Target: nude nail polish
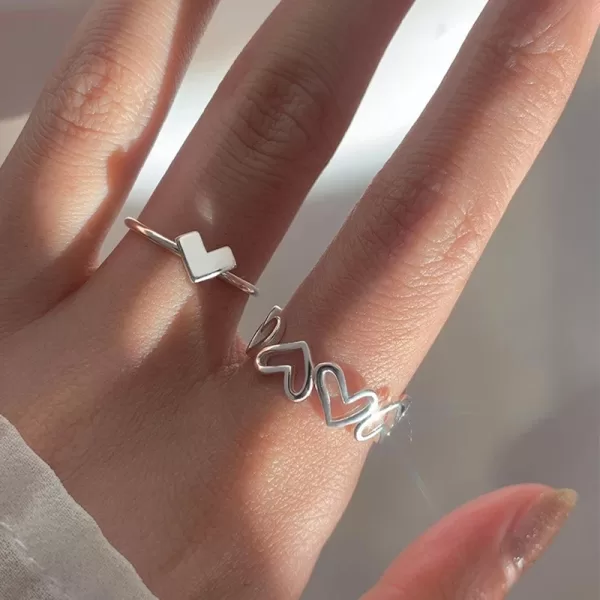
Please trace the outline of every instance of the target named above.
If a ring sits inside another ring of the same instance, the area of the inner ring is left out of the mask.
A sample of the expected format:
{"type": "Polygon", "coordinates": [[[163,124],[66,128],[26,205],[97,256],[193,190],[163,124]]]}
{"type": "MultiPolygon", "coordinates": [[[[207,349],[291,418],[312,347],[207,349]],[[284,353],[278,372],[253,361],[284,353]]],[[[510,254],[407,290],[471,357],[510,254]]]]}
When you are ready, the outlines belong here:
{"type": "Polygon", "coordinates": [[[503,541],[503,552],[506,559],[505,570],[508,587],[512,587],[526,569],[533,565],[536,561],[548,548],[556,535],[561,529],[577,502],[577,493],[572,490],[565,489],[544,493],[540,498],[508,531],[503,541]]]}

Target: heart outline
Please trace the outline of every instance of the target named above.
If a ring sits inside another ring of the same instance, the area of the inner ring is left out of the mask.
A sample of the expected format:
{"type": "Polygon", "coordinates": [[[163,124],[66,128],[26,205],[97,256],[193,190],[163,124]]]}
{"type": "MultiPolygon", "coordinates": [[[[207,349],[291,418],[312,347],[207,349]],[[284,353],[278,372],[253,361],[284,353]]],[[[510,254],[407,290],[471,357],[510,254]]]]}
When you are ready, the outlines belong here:
{"type": "Polygon", "coordinates": [[[385,435],[389,434],[393,428],[402,420],[408,411],[409,405],[410,404],[403,400],[391,404],[375,412],[362,422],[358,424],[355,430],[355,439],[359,442],[364,442],[372,440],[382,435],[387,428],[385,421],[385,416],[394,411],[400,410],[399,415],[394,419],[394,423],[388,430],[385,435]],[[376,428],[369,432],[367,428],[379,419],[381,419],[381,423],[376,428]],[[368,433],[365,436],[365,429],[368,433]]]}
{"type": "Polygon", "coordinates": [[[350,395],[348,391],[346,379],[344,374],[340,366],[334,363],[322,363],[316,367],[314,375],[315,384],[323,409],[327,426],[334,428],[344,428],[361,422],[368,418],[378,406],[379,400],[377,394],[373,391],[368,389],[362,390],[355,394],[350,395]],[[344,406],[348,406],[364,399],[368,399],[368,404],[344,417],[338,418],[333,417],[331,406],[331,396],[326,384],[326,378],[328,374],[333,375],[337,382],[339,387],[341,399],[344,406]]]}
{"type": "Polygon", "coordinates": [[[283,373],[284,377],[284,390],[288,399],[295,403],[300,403],[307,399],[311,394],[314,386],[313,377],[313,372],[314,368],[310,349],[307,343],[303,341],[294,342],[275,345],[264,348],[258,353],[255,359],[255,364],[260,373],[267,375],[272,374],[283,373]],[[303,353],[305,378],[301,389],[298,391],[294,389],[294,368],[290,365],[269,365],[268,360],[274,355],[291,352],[299,350],[303,353]]]}
{"type": "Polygon", "coordinates": [[[285,332],[285,324],[282,316],[283,310],[280,306],[275,305],[253,335],[248,344],[246,350],[246,354],[250,354],[255,350],[259,348],[264,348],[279,344],[285,332]],[[274,326],[271,332],[265,335],[265,330],[274,322],[274,326]]]}

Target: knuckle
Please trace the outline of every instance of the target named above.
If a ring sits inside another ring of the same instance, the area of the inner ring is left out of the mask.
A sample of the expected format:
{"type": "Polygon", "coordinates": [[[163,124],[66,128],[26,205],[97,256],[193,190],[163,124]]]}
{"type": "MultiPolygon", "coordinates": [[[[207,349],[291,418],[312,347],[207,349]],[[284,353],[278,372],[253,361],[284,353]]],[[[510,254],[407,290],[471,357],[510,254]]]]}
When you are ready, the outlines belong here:
{"type": "Polygon", "coordinates": [[[92,37],[78,52],[76,57],[62,68],[53,79],[42,97],[42,110],[45,135],[59,144],[68,144],[69,140],[106,139],[115,143],[126,131],[129,138],[136,125],[141,128],[149,115],[148,98],[149,86],[130,64],[128,53],[122,48],[115,47],[115,42],[92,37]]]}
{"type": "Polygon", "coordinates": [[[422,162],[406,169],[402,175],[387,181],[381,178],[373,185],[369,193],[370,202],[369,217],[365,221],[361,241],[365,257],[374,260],[402,264],[402,280],[416,290],[430,291],[430,287],[438,288],[453,285],[471,269],[480,255],[497,218],[495,209],[489,205],[470,187],[468,179],[457,166],[446,162],[438,167],[432,166],[432,158],[428,156],[418,159],[422,162]]]}
{"type": "Polygon", "coordinates": [[[539,7],[537,11],[527,4],[517,7],[515,16],[507,21],[507,28],[491,43],[503,64],[504,69],[515,76],[515,82],[527,104],[532,105],[539,118],[543,117],[544,108],[565,104],[578,71],[578,45],[573,43],[573,28],[580,30],[582,24],[575,23],[581,16],[580,3],[570,2],[557,2],[553,0],[534,0],[539,7]]]}
{"type": "Polygon", "coordinates": [[[289,61],[257,70],[243,93],[243,98],[236,110],[235,119],[225,142],[229,156],[234,158],[238,169],[253,176],[257,174],[278,180],[284,178],[289,170],[302,161],[312,159],[316,153],[321,157],[331,146],[327,133],[332,127],[330,110],[333,94],[323,76],[303,59],[294,63],[289,61]]]}

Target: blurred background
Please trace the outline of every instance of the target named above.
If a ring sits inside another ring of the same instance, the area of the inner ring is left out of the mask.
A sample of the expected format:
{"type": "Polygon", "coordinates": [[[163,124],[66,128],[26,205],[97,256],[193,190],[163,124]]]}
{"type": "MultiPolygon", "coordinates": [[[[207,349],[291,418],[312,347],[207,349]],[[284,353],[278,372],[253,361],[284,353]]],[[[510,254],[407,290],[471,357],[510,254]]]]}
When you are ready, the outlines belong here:
{"type": "MultiPolygon", "coordinates": [[[[322,556],[304,596],[305,600],[346,600],[359,597],[403,547],[445,513],[477,495],[508,484],[535,481],[579,490],[582,502],[555,547],[523,581],[510,598],[533,600],[565,599],[596,600],[600,597],[600,268],[600,46],[597,42],[582,78],[560,124],[513,203],[450,320],[409,389],[415,400],[411,417],[390,440],[373,451],[353,501],[322,556]]],[[[355,121],[331,165],[316,186],[260,283],[263,294],[248,307],[243,330],[247,335],[274,303],[285,303],[295,287],[315,263],[371,179],[409,129],[442,77],[486,0],[419,0],[392,44],[355,121]],[[305,231],[310,231],[311,244],[305,244],[305,231]]],[[[47,74],[91,0],[0,0],[0,159],[4,157],[19,132],[47,74]]],[[[198,52],[163,131],[123,212],[131,216],[138,213],[239,50],[276,4],[277,0],[223,0],[198,52]]],[[[125,234],[120,222],[111,232],[105,253],[125,234]]]]}

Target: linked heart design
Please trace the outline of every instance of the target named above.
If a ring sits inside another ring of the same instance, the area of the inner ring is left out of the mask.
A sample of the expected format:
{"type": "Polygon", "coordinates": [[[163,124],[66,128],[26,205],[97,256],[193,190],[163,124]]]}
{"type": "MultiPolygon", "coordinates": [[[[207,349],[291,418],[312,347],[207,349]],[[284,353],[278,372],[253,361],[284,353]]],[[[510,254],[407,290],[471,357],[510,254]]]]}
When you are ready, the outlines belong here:
{"type": "Polygon", "coordinates": [[[358,442],[368,441],[389,434],[395,425],[399,423],[405,415],[409,407],[409,403],[403,400],[389,405],[375,412],[356,427],[355,436],[358,442]],[[389,416],[394,414],[393,419],[389,416]]]}
{"type": "Polygon", "coordinates": [[[254,361],[255,366],[260,373],[266,375],[282,373],[284,377],[284,392],[291,401],[299,403],[307,399],[316,387],[323,410],[326,424],[330,428],[343,428],[354,426],[354,436],[357,441],[363,442],[387,436],[393,427],[402,420],[410,405],[406,396],[396,402],[382,404],[376,392],[367,388],[350,395],[345,375],[341,367],[334,363],[322,363],[314,366],[309,345],[304,341],[281,343],[285,330],[284,312],[279,306],[275,306],[252,337],[246,350],[249,355],[257,351],[254,361]],[[281,364],[273,364],[273,359],[299,352],[302,357],[302,367],[296,367],[292,361],[285,361],[281,364]],[[328,377],[337,385],[341,407],[336,417],[332,407],[333,393],[328,385],[328,377]],[[298,368],[303,368],[302,377],[298,377],[298,368]]]}
{"type": "Polygon", "coordinates": [[[251,339],[246,349],[246,353],[250,353],[259,348],[263,348],[279,344],[285,332],[285,328],[282,316],[283,311],[281,307],[275,306],[270,312],[254,334],[251,339]]]}
{"type": "Polygon", "coordinates": [[[323,363],[316,367],[314,378],[316,387],[323,407],[326,423],[329,427],[342,428],[362,422],[377,410],[379,401],[376,393],[371,390],[363,390],[353,395],[349,395],[346,379],[341,367],[333,363],[323,363]],[[357,409],[341,417],[333,417],[332,410],[331,395],[326,380],[328,376],[333,376],[337,383],[340,393],[340,399],[344,406],[357,405],[357,409]]]}
{"type": "Polygon", "coordinates": [[[312,377],[313,373],[313,363],[309,347],[306,342],[300,341],[299,342],[287,343],[267,347],[261,350],[257,355],[255,359],[255,363],[258,370],[263,374],[267,374],[284,373],[284,390],[287,397],[292,401],[296,403],[302,402],[308,398],[312,392],[314,386],[312,377]],[[288,364],[278,365],[272,365],[268,362],[275,356],[298,351],[302,352],[304,376],[299,390],[294,389],[294,382],[296,378],[295,370],[292,365],[288,364]]]}

